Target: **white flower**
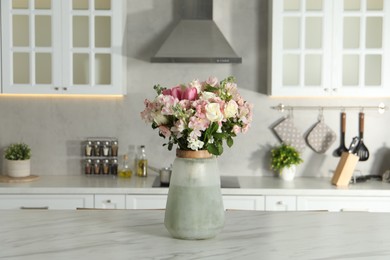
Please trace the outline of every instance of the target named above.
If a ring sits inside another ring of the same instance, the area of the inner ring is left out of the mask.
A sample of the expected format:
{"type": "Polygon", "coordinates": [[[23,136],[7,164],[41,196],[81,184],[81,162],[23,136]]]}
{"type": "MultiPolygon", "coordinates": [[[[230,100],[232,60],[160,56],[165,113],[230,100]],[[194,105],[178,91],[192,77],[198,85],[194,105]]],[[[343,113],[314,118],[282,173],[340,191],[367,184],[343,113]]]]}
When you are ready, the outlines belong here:
{"type": "Polygon", "coordinates": [[[187,138],[188,144],[188,148],[192,149],[190,150],[194,150],[196,151],[200,149],[204,146],[204,142],[200,141],[200,140],[189,137],[187,138]]]}
{"type": "Polygon", "coordinates": [[[157,112],[152,112],[151,115],[153,119],[154,122],[158,125],[163,125],[168,123],[168,118],[160,113],[162,112],[160,111],[155,111],[157,112]]]}
{"type": "Polygon", "coordinates": [[[204,91],[200,97],[200,99],[207,100],[209,100],[216,97],[216,94],[211,92],[204,91]]]}
{"type": "Polygon", "coordinates": [[[221,113],[220,106],[218,103],[210,103],[206,105],[206,115],[207,119],[211,121],[212,122],[217,122],[222,121],[223,117],[223,114],[221,113]]]}
{"type": "Polygon", "coordinates": [[[197,79],[195,79],[188,84],[189,87],[193,87],[197,89],[197,93],[201,93],[202,89],[202,85],[200,81],[197,79]]]}
{"type": "Polygon", "coordinates": [[[238,111],[238,107],[237,103],[233,100],[231,100],[225,105],[224,114],[226,118],[228,118],[235,117],[238,111]]]}

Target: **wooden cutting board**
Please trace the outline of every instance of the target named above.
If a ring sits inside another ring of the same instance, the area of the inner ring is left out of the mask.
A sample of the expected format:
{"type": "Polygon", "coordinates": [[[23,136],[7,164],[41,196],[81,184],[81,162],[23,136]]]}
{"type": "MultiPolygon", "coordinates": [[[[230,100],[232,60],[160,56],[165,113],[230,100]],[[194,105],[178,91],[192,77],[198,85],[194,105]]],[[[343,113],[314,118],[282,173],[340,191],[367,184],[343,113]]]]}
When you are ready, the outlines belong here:
{"type": "Polygon", "coordinates": [[[35,181],[39,179],[39,176],[33,175],[28,176],[24,177],[12,177],[5,175],[0,175],[0,183],[22,183],[35,181]]]}

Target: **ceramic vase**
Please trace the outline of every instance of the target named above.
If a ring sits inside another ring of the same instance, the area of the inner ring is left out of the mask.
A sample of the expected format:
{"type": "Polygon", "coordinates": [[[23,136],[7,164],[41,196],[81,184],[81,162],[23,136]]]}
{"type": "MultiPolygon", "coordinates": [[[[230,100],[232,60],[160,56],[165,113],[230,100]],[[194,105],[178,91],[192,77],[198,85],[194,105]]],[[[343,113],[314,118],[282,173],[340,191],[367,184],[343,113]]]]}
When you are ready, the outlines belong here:
{"type": "Polygon", "coordinates": [[[30,159],[28,160],[6,160],[6,174],[11,177],[15,177],[17,178],[22,177],[26,177],[30,175],[30,159]]]}
{"type": "Polygon", "coordinates": [[[296,166],[294,165],[289,166],[291,167],[286,167],[280,170],[280,175],[279,173],[280,178],[286,181],[291,181],[295,178],[296,170],[296,166]]]}
{"type": "Polygon", "coordinates": [[[220,185],[220,177],[216,158],[204,150],[198,151],[184,151],[178,150],[176,154],[177,156],[173,163],[165,215],[164,224],[171,235],[175,238],[192,240],[213,238],[221,231],[224,225],[225,217],[220,185]]]}

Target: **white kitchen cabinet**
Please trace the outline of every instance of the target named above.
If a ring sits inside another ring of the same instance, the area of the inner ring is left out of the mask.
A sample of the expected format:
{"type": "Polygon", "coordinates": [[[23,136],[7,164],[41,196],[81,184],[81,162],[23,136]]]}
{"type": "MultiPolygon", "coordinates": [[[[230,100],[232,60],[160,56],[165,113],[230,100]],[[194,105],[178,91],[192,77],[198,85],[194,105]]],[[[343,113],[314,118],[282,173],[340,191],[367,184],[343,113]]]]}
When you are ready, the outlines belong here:
{"type": "Polygon", "coordinates": [[[94,208],[107,209],[124,209],[126,208],[126,204],[125,195],[109,194],[96,194],[94,197],[94,208]]]}
{"type": "Polygon", "coordinates": [[[271,96],[355,96],[359,97],[376,96],[390,96],[390,75],[384,70],[389,66],[390,58],[390,19],[386,18],[390,15],[390,1],[380,0],[273,0],[270,5],[272,9],[272,40],[272,57],[270,91],[271,96]]]}
{"type": "Polygon", "coordinates": [[[297,201],[297,210],[308,210],[341,211],[356,211],[379,212],[390,212],[390,197],[364,197],[332,196],[298,196],[297,201]]]}
{"type": "Polygon", "coordinates": [[[126,209],[165,209],[167,200],[167,195],[126,195],[126,209]]]}
{"type": "Polygon", "coordinates": [[[296,196],[266,196],[265,201],[265,210],[268,211],[296,211],[297,207],[296,202],[296,196]]]}
{"type": "Polygon", "coordinates": [[[73,0],[1,0],[2,35],[2,93],[13,94],[96,94],[100,95],[123,94],[123,59],[122,50],[124,30],[123,16],[124,4],[123,0],[85,0],[81,1],[73,0]]]}
{"type": "Polygon", "coordinates": [[[82,194],[78,195],[48,195],[26,194],[20,195],[0,195],[0,209],[54,209],[58,209],[62,210],[65,209],[88,208],[93,208],[94,202],[93,195],[86,195],[82,194]]]}
{"type": "Polygon", "coordinates": [[[265,209],[264,202],[265,201],[264,196],[260,196],[232,195],[224,195],[223,197],[223,201],[225,210],[263,210],[265,209]]]}

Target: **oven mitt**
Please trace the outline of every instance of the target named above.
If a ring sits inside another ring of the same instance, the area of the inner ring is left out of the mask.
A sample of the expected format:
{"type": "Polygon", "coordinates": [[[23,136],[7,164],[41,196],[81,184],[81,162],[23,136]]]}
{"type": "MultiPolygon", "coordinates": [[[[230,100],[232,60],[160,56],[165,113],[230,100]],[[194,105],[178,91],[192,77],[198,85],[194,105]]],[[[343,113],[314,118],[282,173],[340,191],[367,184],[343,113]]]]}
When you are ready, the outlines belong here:
{"type": "Polygon", "coordinates": [[[298,152],[302,153],[306,147],[305,141],[301,132],[296,128],[292,119],[292,118],[288,117],[280,123],[273,128],[273,129],[282,142],[291,146],[295,148],[298,152]]]}
{"type": "Polygon", "coordinates": [[[325,124],[322,119],[313,127],[313,128],[308,135],[307,138],[308,145],[316,152],[319,153],[325,153],[335,141],[337,137],[336,133],[325,124]]]}

